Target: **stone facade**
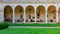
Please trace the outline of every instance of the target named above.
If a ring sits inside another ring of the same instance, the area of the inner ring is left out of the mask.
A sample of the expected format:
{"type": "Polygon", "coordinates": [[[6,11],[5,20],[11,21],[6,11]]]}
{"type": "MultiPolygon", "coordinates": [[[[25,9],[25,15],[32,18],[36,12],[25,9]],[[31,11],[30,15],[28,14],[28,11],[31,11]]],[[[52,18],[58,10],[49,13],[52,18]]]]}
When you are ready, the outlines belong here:
{"type": "Polygon", "coordinates": [[[6,17],[4,17],[5,12],[4,14],[5,10],[7,11],[11,10],[8,8],[9,10],[5,9],[6,6],[8,6],[12,8],[12,13],[8,14],[13,16],[12,17],[11,19],[13,23],[18,22],[22,22],[27,23],[31,22],[32,23],[33,22],[38,23],[42,22],[40,23],[46,23],[51,22],[56,23],[60,21],[60,15],[59,17],[60,13],[60,8],[59,10],[60,6],[59,2],[60,0],[54,1],[56,0],[42,0],[44,1],[40,0],[0,0],[0,10],[1,16],[0,21],[3,21],[3,23],[5,19],[9,17],[4,18],[6,17]],[[17,7],[17,8],[16,9],[16,7],[17,7]],[[20,7],[20,8],[19,9],[19,7],[20,7]],[[1,20],[1,18],[2,18],[2,19],[1,20]]]}

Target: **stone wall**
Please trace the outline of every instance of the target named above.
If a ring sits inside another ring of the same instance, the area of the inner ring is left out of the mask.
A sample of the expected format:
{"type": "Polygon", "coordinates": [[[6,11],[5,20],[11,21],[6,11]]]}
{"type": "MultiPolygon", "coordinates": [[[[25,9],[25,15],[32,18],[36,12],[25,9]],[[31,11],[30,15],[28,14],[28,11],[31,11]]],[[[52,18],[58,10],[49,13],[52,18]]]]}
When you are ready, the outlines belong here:
{"type": "Polygon", "coordinates": [[[2,5],[0,3],[0,22],[3,22],[4,20],[4,13],[2,9],[2,5]]]}
{"type": "Polygon", "coordinates": [[[2,3],[58,3],[59,5],[60,1],[60,0],[0,0],[2,3]]]}

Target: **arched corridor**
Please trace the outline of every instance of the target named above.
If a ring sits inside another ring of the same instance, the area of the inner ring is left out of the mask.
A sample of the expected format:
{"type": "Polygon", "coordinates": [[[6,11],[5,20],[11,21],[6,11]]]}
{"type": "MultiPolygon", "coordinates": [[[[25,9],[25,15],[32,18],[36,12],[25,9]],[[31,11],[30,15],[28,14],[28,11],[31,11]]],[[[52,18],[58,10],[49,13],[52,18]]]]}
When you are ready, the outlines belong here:
{"type": "Polygon", "coordinates": [[[13,14],[12,16],[13,11],[11,6],[5,6],[4,11],[4,21],[7,22],[12,22],[13,14]]]}
{"type": "Polygon", "coordinates": [[[48,18],[48,22],[56,22],[56,7],[51,5],[52,6],[49,6],[47,11],[48,15],[47,16],[48,18]]]}
{"type": "Polygon", "coordinates": [[[30,5],[26,7],[25,16],[26,14],[26,22],[34,22],[35,17],[34,16],[34,7],[30,5]]]}
{"type": "Polygon", "coordinates": [[[58,15],[58,22],[60,22],[60,8],[59,6],[58,15]]]}
{"type": "Polygon", "coordinates": [[[37,13],[36,18],[37,16],[37,22],[45,22],[45,7],[43,6],[38,6],[36,10],[36,15],[37,13]]]}
{"type": "MultiPolygon", "coordinates": [[[[10,5],[6,5],[4,6],[4,16],[3,17],[5,18],[3,20],[7,22],[16,22],[16,23],[19,22],[19,23],[55,23],[60,21],[60,7],[57,9],[58,6],[55,5],[47,5],[45,6],[45,5],[36,5],[36,7],[34,5],[26,5],[25,7],[24,5],[15,5],[15,6],[12,6],[12,5],[11,6],[10,5]],[[46,7],[47,6],[47,7],[46,7]]],[[[3,12],[2,12],[3,13],[3,12]]]]}
{"type": "Polygon", "coordinates": [[[15,17],[15,22],[23,22],[24,21],[23,14],[24,16],[24,12],[22,11],[24,11],[22,6],[16,6],[15,9],[15,13],[14,11],[15,17]]]}

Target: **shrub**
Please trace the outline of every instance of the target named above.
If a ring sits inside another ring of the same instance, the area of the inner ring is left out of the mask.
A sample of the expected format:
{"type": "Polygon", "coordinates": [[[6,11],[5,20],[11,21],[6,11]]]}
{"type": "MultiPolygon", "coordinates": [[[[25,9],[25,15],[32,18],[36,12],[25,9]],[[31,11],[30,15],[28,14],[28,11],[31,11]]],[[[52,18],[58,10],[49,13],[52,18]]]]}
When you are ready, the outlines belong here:
{"type": "Polygon", "coordinates": [[[9,24],[7,23],[0,23],[0,29],[8,28],[9,24]]]}

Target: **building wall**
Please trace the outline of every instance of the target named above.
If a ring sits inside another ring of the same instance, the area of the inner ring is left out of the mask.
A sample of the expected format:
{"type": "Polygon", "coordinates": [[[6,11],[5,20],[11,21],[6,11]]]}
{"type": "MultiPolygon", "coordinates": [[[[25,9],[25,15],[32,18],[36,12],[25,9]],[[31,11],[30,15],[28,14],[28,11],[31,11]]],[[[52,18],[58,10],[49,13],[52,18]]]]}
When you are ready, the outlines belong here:
{"type": "MultiPolygon", "coordinates": [[[[47,20],[47,10],[49,6],[51,6],[52,5],[56,7],[56,22],[58,22],[58,10],[60,6],[60,4],[0,4],[0,10],[1,12],[0,12],[2,17],[0,18],[1,19],[0,21],[4,21],[4,7],[10,5],[12,7],[12,10],[13,10],[13,15],[14,15],[14,10],[15,10],[15,7],[19,5],[22,6],[24,8],[24,12],[25,12],[26,9],[26,7],[30,5],[34,7],[35,12],[36,12],[36,8],[41,5],[44,6],[46,11],[45,11],[45,19],[46,21],[45,21],[47,23],[48,20],[47,20]],[[1,18],[2,18],[2,19],[1,18]]],[[[34,13],[35,14],[35,23],[36,23],[36,13],[34,13]]],[[[24,20],[27,19],[25,18],[25,13],[24,13],[24,20]]],[[[14,16],[13,16],[13,22],[16,22],[14,21],[14,16]]],[[[25,22],[25,21],[24,22],[25,22]]]]}
{"type": "Polygon", "coordinates": [[[0,22],[3,22],[4,20],[4,15],[3,17],[4,14],[2,9],[2,5],[0,3],[0,22]]]}

